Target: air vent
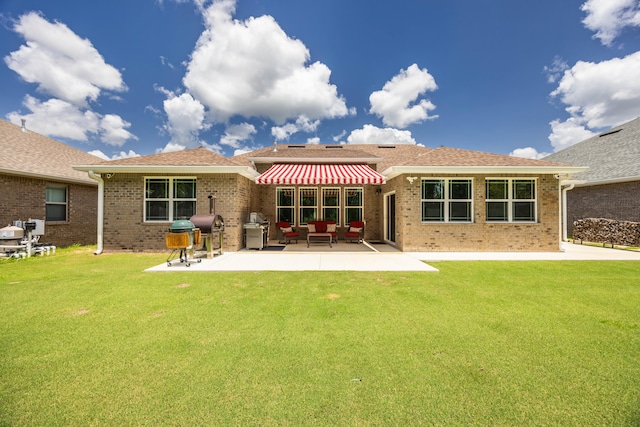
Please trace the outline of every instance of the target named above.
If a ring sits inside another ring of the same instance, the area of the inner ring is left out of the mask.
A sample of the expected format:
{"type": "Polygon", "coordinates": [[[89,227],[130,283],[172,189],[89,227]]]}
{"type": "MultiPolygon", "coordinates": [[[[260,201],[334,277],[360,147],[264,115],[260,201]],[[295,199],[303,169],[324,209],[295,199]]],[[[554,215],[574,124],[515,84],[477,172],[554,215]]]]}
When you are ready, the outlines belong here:
{"type": "Polygon", "coordinates": [[[306,146],[304,145],[288,145],[287,148],[302,149],[306,148],[306,146]]]}
{"type": "Polygon", "coordinates": [[[599,137],[602,137],[617,133],[623,130],[622,128],[615,130],[601,134],[599,137]]]}
{"type": "Polygon", "coordinates": [[[340,145],[329,145],[324,147],[327,149],[341,149],[344,147],[340,145]]]}
{"type": "Polygon", "coordinates": [[[394,149],[397,147],[393,145],[379,145],[378,148],[387,149],[394,149]]]}

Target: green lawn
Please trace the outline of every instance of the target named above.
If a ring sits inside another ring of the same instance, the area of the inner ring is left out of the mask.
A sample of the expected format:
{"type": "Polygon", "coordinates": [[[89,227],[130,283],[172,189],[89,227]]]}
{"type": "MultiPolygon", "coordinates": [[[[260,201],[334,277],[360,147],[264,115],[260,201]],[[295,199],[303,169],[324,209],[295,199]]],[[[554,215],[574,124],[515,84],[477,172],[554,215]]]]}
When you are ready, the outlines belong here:
{"type": "Polygon", "coordinates": [[[640,425],[640,262],[438,262],[439,273],[286,272],[240,273],[144,273],[143,269],[164,262],[167,254],[91,254],[91,248],[69,248],[53,256],[0,262],[0,425],[228,425],[329,426],[446,425],[627,426],[640,425]]]}

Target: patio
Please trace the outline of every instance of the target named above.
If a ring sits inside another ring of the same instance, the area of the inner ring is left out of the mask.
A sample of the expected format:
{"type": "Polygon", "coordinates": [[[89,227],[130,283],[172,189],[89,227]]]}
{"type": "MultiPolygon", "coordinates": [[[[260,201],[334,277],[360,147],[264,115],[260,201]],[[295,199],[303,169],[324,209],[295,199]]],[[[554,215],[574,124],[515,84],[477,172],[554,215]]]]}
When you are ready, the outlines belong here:
{"type": "Polygon", "coordinates": [[[317,245],[309,248],[302,241],[297,244],[292,244],[279,251],[267,250],[245,250],[225,253],[212,259],[204,259],[199,263],[194,263],[189,267],[178,264],[168,267],[166,263],[147,269],[148,272],[225,271],[334,271],[342,270],[351,271],[411,271],[436,272],[439,270],[426,263],[441,261],[470,261],[479,260],[520,261],[543,260],[572,261],[605,260],[631,260],[640,261],[640,252],[636,252],[566,243],[562,243],[562,251],[558,252],[401,252],[388,245],[353,244],[340,242],[331,248],[317,245]]]}

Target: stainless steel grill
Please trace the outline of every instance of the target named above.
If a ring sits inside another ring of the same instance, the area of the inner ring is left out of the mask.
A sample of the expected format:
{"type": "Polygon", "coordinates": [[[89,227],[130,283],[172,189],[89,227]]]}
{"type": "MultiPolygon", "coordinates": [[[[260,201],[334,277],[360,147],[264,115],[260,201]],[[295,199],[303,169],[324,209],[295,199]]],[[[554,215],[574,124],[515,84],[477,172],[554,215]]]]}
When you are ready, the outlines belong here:
{"type": "Polygon", "coordinates": [[[206,253],[208,258],[212,258],[216,255],[220,255],[224,252],[222,251],[224,236],[224,220],[220,215],[212,214],[207,215],[195,215],[190,218],[190,221],[202,232],[202,248],[206,253]]]}
{"type": "Polygon", "coordinates": [[[260,213],[252,212],[247,219],[246,223],[243,225],[245,241],[245,247],[248,249],[256,249],[261,250],[268,245],[269,226],[270,224],[268,220],[260,213]]]}

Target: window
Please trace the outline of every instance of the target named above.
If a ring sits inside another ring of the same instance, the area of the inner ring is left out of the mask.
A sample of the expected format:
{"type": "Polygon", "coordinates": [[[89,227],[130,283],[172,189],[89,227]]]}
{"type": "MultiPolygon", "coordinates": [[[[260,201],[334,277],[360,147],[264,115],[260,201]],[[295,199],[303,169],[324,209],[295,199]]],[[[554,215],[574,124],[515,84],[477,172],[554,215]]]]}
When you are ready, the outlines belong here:
{"type": "Polygon", "coordinates": [[[57,186],[51,185],[46,187],[45,221],[67,221],[67,186],[57,186]]]}
{"type": "Polygon", "coordinates": [[[473,201],[472,184],[472,179],[423,179],[421,200],[422,208],[422,222],[472,222],[472,205],[473,201]]]}
{"type": "Polygon", "coordinates": [[[340,188],[322,188],[322,219],[326,221],[333,221],[337,224],[340,224],[340,188]]]}
{"type": "Polygon", "coordinates": [[[288,222],[293,225],[295,224],[295,188],[276,188],[276,214],[277,222],[288,222]]]}
{"type": "Polygon", "coordinates": [[[352,221],[363,221],[363,188],[345,188],[345,225],[348,225],[352,221]]]}
{"type": "Polygon", "coordinates": [[[299,188],[300,212],[300,225],[306,225],[308,222],[313,221],[318,219],[317,213],[318,213],[318,188],[299,188]]]}
{"type": "Polygon", "coordinates": [[[145,221],[172,221],[178,219],[189,218],[196,213],[196,178],[145,178],[145,221]]]}
{"type": "Polygon", "coordinates": [[[536,200],[535,179],[486,179],[486,209],[487,221],[494,222],[536,222],[536,200]]]}

